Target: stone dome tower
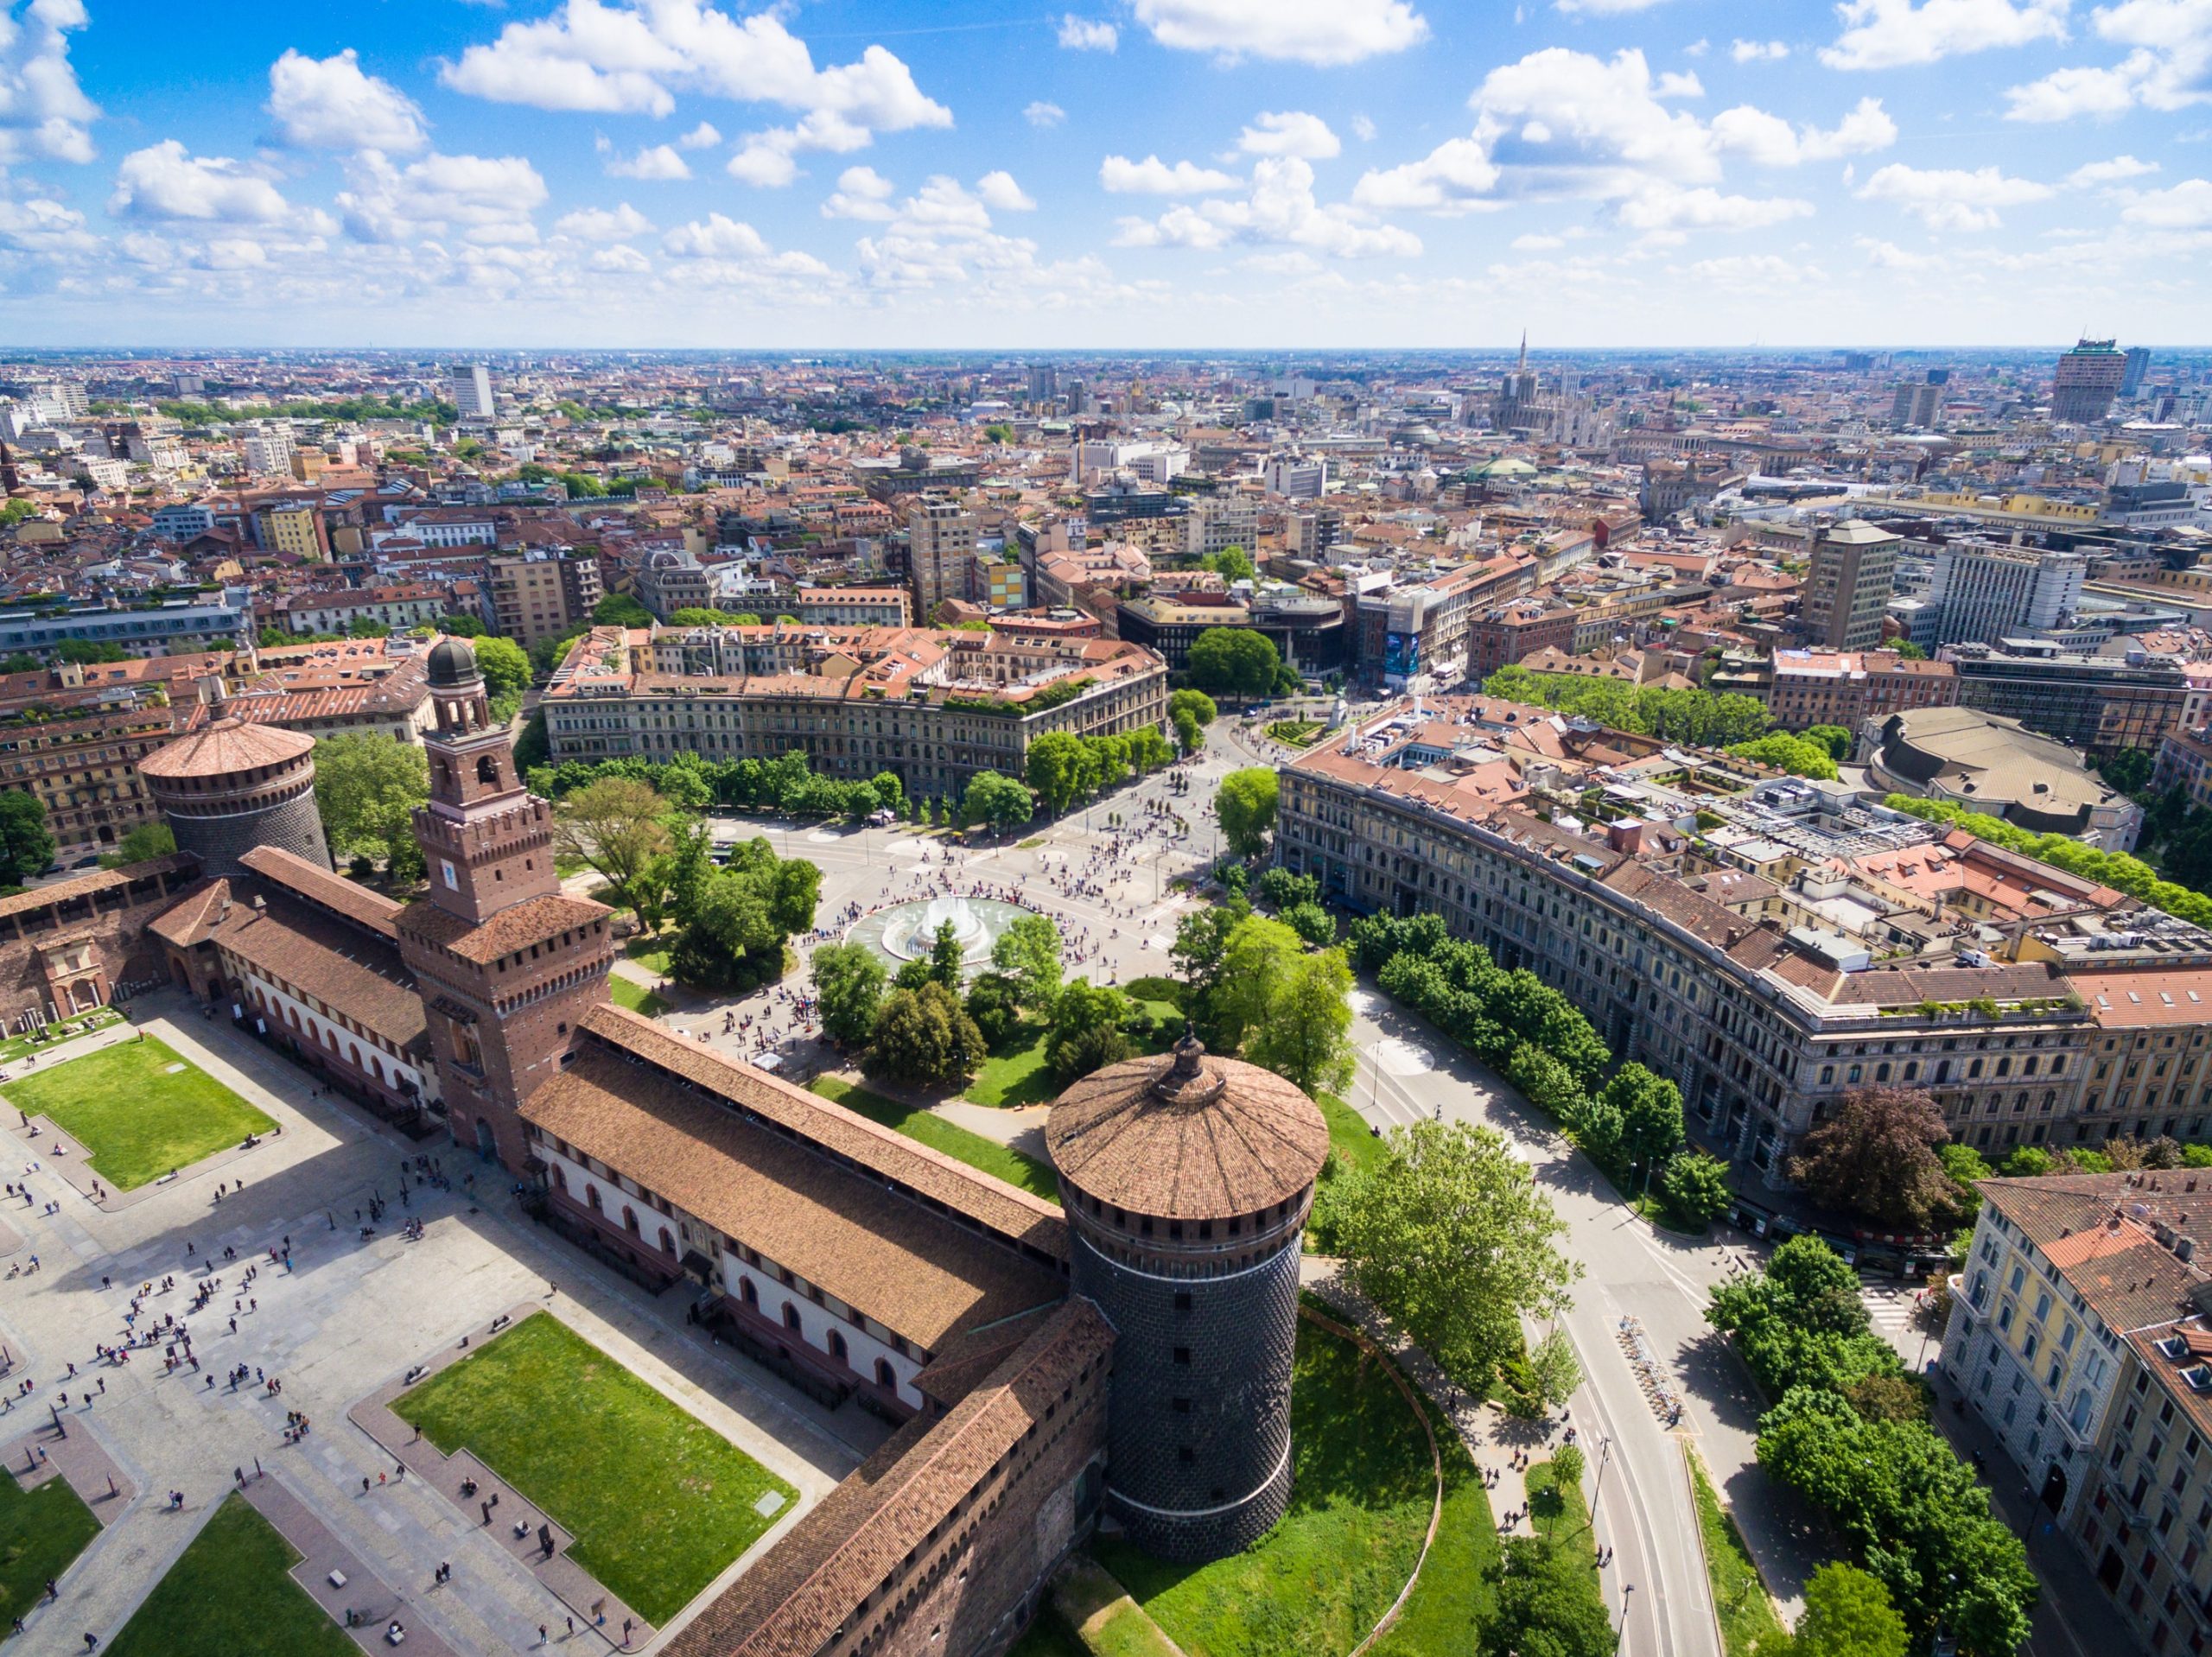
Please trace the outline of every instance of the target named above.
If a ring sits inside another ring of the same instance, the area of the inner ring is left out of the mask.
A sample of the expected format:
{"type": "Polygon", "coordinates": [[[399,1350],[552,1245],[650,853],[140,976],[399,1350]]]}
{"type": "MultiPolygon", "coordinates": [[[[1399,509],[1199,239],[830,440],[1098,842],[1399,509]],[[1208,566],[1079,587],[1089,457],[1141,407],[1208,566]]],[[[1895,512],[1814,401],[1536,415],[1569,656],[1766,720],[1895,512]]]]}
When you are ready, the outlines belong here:
{"type": "Polygon", "coordinates": [[[145,757],[138,766],[148,791],[174,832],[179,848],[198,854],[208,875],[235,875],[245,872],[238,860],[245,853],[264,847],[289,851],[327,870],[332,863],[314,794],[313,739],[301,733],[253,722],[227,710],[219,679],[209,682],[207,722],[145,757]]]}
{"type": "Polygon", "coordinates": [[[1135,1059],[1107,1067],[1071,1086],[1053,1107],[1045,1132],[1073,1237],[1075,1291],[1094,1300],[1117,1332],[1109,1422],[1108,1506],[1140,1546],[1171,1560],[1198,1563],[1242,1550],[1267,1532],[1285,1511],[1291,1484],[1289,1409],[1302,1230],[1330,1142],[1321,1111],[1296,1085],[1255,1065],[1211,1057],[1187,1034],[1171,1057],[1135,1059]]]}

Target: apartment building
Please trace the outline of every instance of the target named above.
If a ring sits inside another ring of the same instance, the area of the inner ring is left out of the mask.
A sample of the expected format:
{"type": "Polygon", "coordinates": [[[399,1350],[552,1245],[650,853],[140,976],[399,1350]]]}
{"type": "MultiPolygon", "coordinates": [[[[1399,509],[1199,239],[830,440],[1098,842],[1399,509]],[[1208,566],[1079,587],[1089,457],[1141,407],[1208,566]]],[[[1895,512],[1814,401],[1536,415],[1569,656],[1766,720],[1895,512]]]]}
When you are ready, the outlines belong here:
{"type": "Polygon", "coordinates": [[[451,612],[451,601],[444,587],[419,583],[289,594],[276,601],[273,613],[283,628],[295,633],[342,633],[356,621],[378,622],[395,631],[417,627],[437,620],[451,612]]]}
{"type": "Polygon", "coordinates": [[[969,584],[976,548],[978,524],[975,514],[948,499],[926,498],[915,501],[907,508],[910,574],[916,619],[925,625],[935,618],[938,606],[949,600],[966,600],[972,597],[969,584]]]}
{"type": "Polygon", "coordinates": [[[1809,644],[1830,650],[1865,650],[1880,643],[1882,619],[1891,597],[1896,559],[1903,537],[1854,518],[1821,530],[1811,549],[1811,564],[1802,594],[1802,625],[1809,644]]]}
{"type": "Polygon", "coordinates": [[[1950,663],[1908,659],[1893,651],[1832,651],[1785,649],[1774,651],[1769,681],[1758,694],[1778,725],[1796,731],[1815,725],[1831,725],[1855,733],[1864,721],[1915,708],[1955,706],[1959,694],[1956,670],[1950,663]]]}
{"type": "Polygon", "coordinates": [[[227,588],[216,593],[170,598],[124,606],[88,602],[49,608],[0,610],[0,655],[27,653],[48,659],[65,638],[115,644],[131,656],[151,657],[196,651],[245,650],[257,637],[250,593],[245,588],[227,588]]]}
{"type": "Polygon", "coordinates": [[[2078,1550],[2126,1628],[2152,1653],[2202,1652],[2212,1635],[2212,1277],[2196,1257],[2198,1240],[2212,1234],[2212,1178],[2185,1171],[1984,1180],[1980,1211],[1955,1291],[1939,1363],[1948,1384],[1986,1421],[2055,1518],[2057,1534],[2078,1550]]]}
{"type": "Polygon", "coordinates": [[[899,587],[848,586],[843,587],[799,587],[791,594],[792,609],[798,621],[806,625],[836,627],[906,627],[912,621],[910,595],[899,587]]]}
{"type": "Polygon", "coordinates": [[[492,628],[528,649],[543,638],[558,635],[588,619],[604,593],[599,560],[594,556],[557,556],[541,551],[517,556],[495,556],[489,560],[488,593],[491,613],[486,619],[492,628]]]}

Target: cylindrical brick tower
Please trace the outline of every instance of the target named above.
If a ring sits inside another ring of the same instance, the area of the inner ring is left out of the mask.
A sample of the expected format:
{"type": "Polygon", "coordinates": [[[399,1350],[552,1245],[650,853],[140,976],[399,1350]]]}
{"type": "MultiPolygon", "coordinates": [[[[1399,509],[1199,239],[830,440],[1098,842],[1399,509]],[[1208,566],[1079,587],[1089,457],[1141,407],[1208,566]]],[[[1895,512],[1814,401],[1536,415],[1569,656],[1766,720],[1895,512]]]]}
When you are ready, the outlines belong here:
{"type": "Polygon", "coordinates": [[[1207,1057],[1195,1037],[1186,1036],[1171,1058],[1135,1059],[1108,1067],[1072,1085],[1053,1106],[1046,1132],[1073,1237],[1075,1290],[1095,1302],[1117,1331],[1109,1416],[1108,1507],[1141,1547],[1171,1560],[1199,1563],[1239,1551],[1263,1535],[1284,1513],[1291,1485],[1289,1409],[1302,1229],[1330,1142],[1325,1118],[1295,1084],[1249,1063],[1207,1057]]]}
{"type": "Polygon", "coordinates": [[[180,849],[198,853],[208,875],[241,874],[240,855],[260,847],[285,849],[328,869],[331,859],[314,796],[313,738],[223,713],[219,697],[208,723],[143,758],[139,767],[149,795],[170,825],[180,849]]]}

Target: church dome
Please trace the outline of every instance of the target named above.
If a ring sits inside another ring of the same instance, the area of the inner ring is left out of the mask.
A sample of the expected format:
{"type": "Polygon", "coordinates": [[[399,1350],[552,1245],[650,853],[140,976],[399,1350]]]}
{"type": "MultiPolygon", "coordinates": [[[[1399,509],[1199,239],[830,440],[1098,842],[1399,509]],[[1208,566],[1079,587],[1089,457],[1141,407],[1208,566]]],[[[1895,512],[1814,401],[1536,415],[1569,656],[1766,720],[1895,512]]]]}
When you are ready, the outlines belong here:
{"type": "Polygon", "coordinates": [[[471,684],[480,677],[472,647],[464,639],[448,637],[441,640],[429,653],[427,669],[428,682],[433,689],[459,689],[471,684]]]}

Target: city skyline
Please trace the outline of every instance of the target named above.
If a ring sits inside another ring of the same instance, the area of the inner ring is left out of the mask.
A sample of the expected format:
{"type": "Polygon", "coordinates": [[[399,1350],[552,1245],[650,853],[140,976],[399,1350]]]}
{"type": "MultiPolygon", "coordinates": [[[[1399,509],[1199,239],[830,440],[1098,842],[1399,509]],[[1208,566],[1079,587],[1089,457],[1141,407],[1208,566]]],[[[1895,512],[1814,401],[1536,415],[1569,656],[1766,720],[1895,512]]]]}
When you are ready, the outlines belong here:
{"type": "Polygon", "coordinates": [[[405,8],[317,17],[242,4],[213,32],[184,14],[68,0],[24,0],[0,41],[4,323],[20,347],[149,344],[417,348],[1497,350],[1525,327],[1552,348],[2037,347],[2086,334],[2190,341],[2206,303],[2201,254],[2212,239],[2212,21],[2171,0],[2075,7],[2062,0],[1860,0],[1729,16],[1667,0],[1561,0],[1491,17],[1414,0],[1253,7],[1230,0],[1147,0],[1040,15],[981,3],[932,16],[871,3],[756,11],[683,0],[405,8]]]}

